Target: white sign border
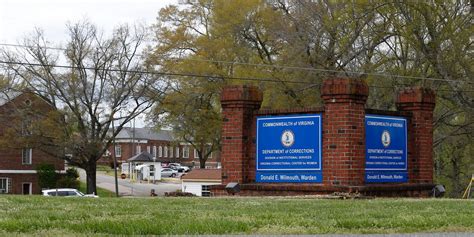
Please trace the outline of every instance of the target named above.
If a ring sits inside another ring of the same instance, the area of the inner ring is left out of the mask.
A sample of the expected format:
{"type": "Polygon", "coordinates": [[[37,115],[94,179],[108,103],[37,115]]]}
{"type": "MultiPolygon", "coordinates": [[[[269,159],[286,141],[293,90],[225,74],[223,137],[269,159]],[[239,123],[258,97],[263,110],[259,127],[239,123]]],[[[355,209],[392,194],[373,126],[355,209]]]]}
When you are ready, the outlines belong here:
{"type": "MultiPolygon", "coordinates": [[[[377,115],[366,115],[365,118],[375,118],[382,119],[399,120],[404,122],[405,128],[405,136],[406,134],[405,141],[405,168],[403,169],[390,169],[384,168],[380,169],[374,168],[369,169],[365,168],[365,171],[394,171],[407,172],[408,170],[408,148],[407,144],[408,138],[407,125],[408,127],[407,118],[403,117],[387,116],[380,117],[383,115],[375,116],[377,115]]],[[[367,160],[367,154],[365,154],[365,158],[364,167],[367,160]]],[[[366,128],[366,124],[367,122],[364,118],[364,128],[366,128]]],[[[366,153],[367,151],[367,143],[366,141],[365,147],[366,153]]],[[[367,138],[367,134],[365,134],[366,139],[367,138]]],[[[364,133],[366,132],[365,130],[364,133]]]]}
{"type": "Polygon", "coordinates": [[[322,122],[322,114],[311,114],[313,115],[292,116],[288,116],[268,117],[260,117],[262,118],[257,117],[256,124],[256,171],[321,171],[322,169],[322,134],[321,130],[322,122]],[[317,169],[312,168],[310,169],[259,169],[258,165],[259,163],[258,141],[259,133],[259,121],[273,119],[271,120],[280,119],[294,119],[297,118],[319,118],[319,129],[318,133],[319,137],[319,168],[317,169]]]}

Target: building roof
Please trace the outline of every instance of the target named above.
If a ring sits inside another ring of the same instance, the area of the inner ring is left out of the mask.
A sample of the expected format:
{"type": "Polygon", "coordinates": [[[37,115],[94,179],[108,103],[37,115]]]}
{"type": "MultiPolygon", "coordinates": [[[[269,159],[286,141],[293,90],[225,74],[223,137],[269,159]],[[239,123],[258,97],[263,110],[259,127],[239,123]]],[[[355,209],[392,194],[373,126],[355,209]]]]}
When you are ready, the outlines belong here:
{"type": "Polygon", "coordinates": [[[23,93],[16,91],[8,91],[6,92],[0,92],[0,106],[4,105],[5,104],[23,93]]]}
{"type": "Polygon", "coordinates": [[[127,160],[127,161],[132,162],[153,162],[153,156],[149,153],[146,151],[141,152],[141,153],[134,156],[128,159],[127,160]]]}
{"type": "Polygon", "coordinates": [[[132,139],[134,138],[140,140],[154,140],[169,141],[173,141],[172,131],[168,130],[159,130],[152,128],[139,128],[123,127],[123,128],[119,133],[116,138],[117,139],[132,139]]]}
{"type": "Polygon", "coordinates": [[[180,178],[184,181],[216,181],[221,182],[221,175],[222,177],[221,169],[195,169],[180,178]]]}

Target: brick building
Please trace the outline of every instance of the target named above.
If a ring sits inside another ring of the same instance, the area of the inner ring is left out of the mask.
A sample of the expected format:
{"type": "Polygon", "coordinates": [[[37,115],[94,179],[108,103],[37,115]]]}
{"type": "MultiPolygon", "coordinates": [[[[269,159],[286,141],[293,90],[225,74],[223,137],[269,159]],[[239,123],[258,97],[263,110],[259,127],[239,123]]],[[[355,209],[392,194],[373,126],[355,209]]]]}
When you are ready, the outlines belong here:
{"type": "MultiPolygon", "coordinates": [[[[38,182],[38,176],[36,172],[36,167],[40,164],[52,164],[58,173],[65,170],[64,161],[49,155],[36,148],[27,147],[21,148],[9,148],[4,142],[0,149],[0,193],[5,194],[39,194],[41,191],[38,182]]],[[[0,139],[5,139],[7,131],[17,131],[18,136],[27,136],[34,132],[26,128],[39,113],[48,112],[53,108],[47,102],[36,96],[30,93],[24,93],[14,92],[10,93],[0,94],[0,139]]]]}
{"type": "MultiPolygon", "coordinates": [[[[156,157],[156,161],[163,164],[172,163],[180,163],[187,166],[199,168],[199,158],[196,150],[189,144],[177,141],[173,137],[172,131],[168,130],[158,130],[151,128],[142,128],[124,127],[117,136],[115,140],[116,146],[115,153],[119,164],[127,162],[128,159],[144,151],[146,151],[156,157]]],[[[213,168],[220,166],[220,159],[219,152],[213,152],[206,163],[206,167],[213,168]]],[[[112,157],[112,149],[110,148],[107,153],[107,155],[100,160],[99,163],[106,164],[110,164],[113,162],[112,157]]]]}

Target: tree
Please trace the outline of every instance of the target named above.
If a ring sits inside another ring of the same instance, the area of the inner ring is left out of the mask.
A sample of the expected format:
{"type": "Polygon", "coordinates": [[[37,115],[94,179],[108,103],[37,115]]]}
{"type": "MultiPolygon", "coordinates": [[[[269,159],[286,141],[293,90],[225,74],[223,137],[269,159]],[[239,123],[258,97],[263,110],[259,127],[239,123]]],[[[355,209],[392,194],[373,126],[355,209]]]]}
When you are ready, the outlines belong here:
{"type": "Polygon", "coordinates": [[[183,141],[189,144],[196,150],[199,157],[200,168],[206,168],[205,163],[214,151],[219,150],[220,140],[220,132],[221,118],[217,103],[215,99],[217,95],[214,93],[200,91],[203,88],[195,88],[189,83],[180,83],[178,90],[169,93],[163,101],[161,106],[157,107],[153,112],[161,116],[157,116],[155,121],[158,126],[172,126],[173,132],[178,141],[183,141]],[[184,94],[179,91],[188,91],[184,94]]]}
{"type": "Polygon", "coordinates": [[[53,50],[48,44],[41,30],[37,30],[29,37],[24,40],[26,47],[13,51],[1,50],[1,57],[4,62],[3,67],[9,74],[21,79],[21,87],[34,93],[54,107],[54,111],[46,116],[36,124],[34,134],[28,142],[36,148],[62,159],[85,170],[87,175],[87,193],[96,193],[96,162],[103,156],[115,137],[127,123],[153,106],[165,92],[166,85],[155,75],[143,72],[144,67],[138,53],[146,37],[146,29],[141,26],[130,27],[126,25],[116,28],[110,38],[105,38],[90,22],[68,24],[69,39],[64,51],[53,50]],[[111,128],[114,122],[115,126],[113,135],[111,128]]]}
{"type": "Polygon", "coordinates": [[[294,4],[290,6],[286,1],[216,1],[192,1],[184,2],[181,7],[170,6],[161,10],[155,28],[157,44],[147,61],[150,65],[159,66],[161,72],[170,72],[175,74],[194,75],[186,77],[172,76],[174,91],[168,95],[165,105],[154,110],[160,123],[170,124],[180,137],[187,142],[197,139],[193,147],[197,149],[203,166],[206,159],[205,144],[211,144],[212,148],[217,148],[219,133],[211,131],[220,127],[219,114],[219,92],[223,85],[235,83],[253,83],[264,89],[264,106],[276,108],[311,106],[319,103],[317,85],[321,83],[324,72],[316,74],[312,71],[287,70],[277,65],[284,64],[296,67],[315,67],[319,69],[334,69],[354,67],[356,60],[363,62],[377,44],[382,42],[382,36],[363,41],[367,35],[379,35],[380,27],[369,13],[368,20],[361,18],[367,14],[363,11],[374,7],[365,5],[343,15],[344,5],[320,3],[314,6],[309,3],[294,4]],[[305,8],[317,9],[322,5],[332,12],[318,11],[316,17],[305,8]],[[256,80],[227,80],[231,78],[271,78],[271,82],[256,80]],[[334,21],[340,19],[337,23],[327,26],[320,24],[326,22],[334,21]],[[335,34],[329,43],[325,38],[330,32],[335,34]],[[342,36],[348,39],[342,42],[336,40],[342,36]],[[359,18],[356,24],[351,17],[355,15],[359,18]],[[254,66],[262,63],[269,67],[254,66]],[[316,31],[310,27],[319,27],[316,31]],[[338,65],[341,61],[345,65],[338,65]]]}
{"type": "Polygon", "coordinates": [[[474,126],[474,108],[473,91],[474,81],[472,77],[473,59],[472,33],[473,31],[471,5],[466,1],[444,2],[426,2],[417,4],[408,1],[389,4],[388,9],[381,16],[392,19],[393,38],[386,41],[384,70],[391,73],[419,77],[409,80],[403,80],[406,85],[420,85],[434,89],[437,94],[437,106],[434,114],[435,118],[434,144],[435,152],[435,169],[437,181],[446,184],[450,197],[457,197],[461,195],[462,187],[472,175],[472,156],[470,152],[473,146],[474,126]]]}
{"type": "MultiPolygon", "coordinates": [[[[147,62],[159,66],[165,71],[208,76],[204,77],[173,77],[177,94],[189,99],[198,93],[210,95],[214,93],[213,101],[217,101],[216,95],[222,85],[236,83],[252,83],[260,87],[264,92],[263,106],[277,109],[320,105],[318,85],[328,76],[344,76],[366,78],[370,87],[370,95],[367,103],[369,107],[379,109],[394,109],[393,95],[401,88],[418,85],[431,88],[436,91],[438,100],[435,112],[435,155],[437,179],[441,182],[448,182],[449,186],[458,187],[469,175],[472,144],[474,134],[472,62],[472,4],[468,1],[434,1],[413,3],[409,1],[383,2],[372,2],[290,1],[281,0],[253,1],[234,1],[210,0],[206,1],[184,1],[179,7],[171,6],[161,11],[155,28],[157,44],[147,62]],[[180,86],[189,82],[195,86],[180,86]],[[251,78],[246,80],[229,78],[251,78]]],[[[173,111],[177,115],[183,112],[173,111]]]]}

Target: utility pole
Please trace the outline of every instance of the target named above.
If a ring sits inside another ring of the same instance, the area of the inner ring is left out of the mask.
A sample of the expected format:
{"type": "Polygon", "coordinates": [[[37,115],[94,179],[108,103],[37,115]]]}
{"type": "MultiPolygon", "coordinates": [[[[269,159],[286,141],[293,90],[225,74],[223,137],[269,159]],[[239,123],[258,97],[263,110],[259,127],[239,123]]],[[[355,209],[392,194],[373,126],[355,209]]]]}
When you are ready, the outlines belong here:
{"type": "Polygon", "coordinates": [[[153,156],[153,163],[154,161],[153,166],[153,172],[154,170],[153,175],[153,184],[157,183],[156,182],[156,174],[157,170],[156,165],[156,156],[153,156]]]}
{"type": "MultiPolygon", "coordinates": [[[[135,137],[135,118],[133,118],[132,131],[132,157],[136,155],[135,137]]],[[[135,169],[132,165],[132,174],[131,179],[135,180],[135,176],[134,178],[135,173],[135,169]]],[[[132,164],[134,164],[133,162],[132,164]]]]}
{"type": "Polygon", "coordinates": [[[115,182],[115,189],[116,197],[119,197],[118,183],[117,170],[117,162],[116,151],[115,134],[114,122],[115,122],[113,118],[112,119],[112,135],[114,136],[112,141],[113,151],[114,170],[115,182]]]}

